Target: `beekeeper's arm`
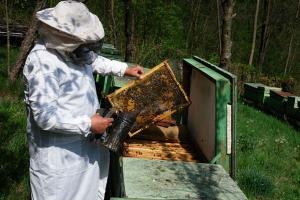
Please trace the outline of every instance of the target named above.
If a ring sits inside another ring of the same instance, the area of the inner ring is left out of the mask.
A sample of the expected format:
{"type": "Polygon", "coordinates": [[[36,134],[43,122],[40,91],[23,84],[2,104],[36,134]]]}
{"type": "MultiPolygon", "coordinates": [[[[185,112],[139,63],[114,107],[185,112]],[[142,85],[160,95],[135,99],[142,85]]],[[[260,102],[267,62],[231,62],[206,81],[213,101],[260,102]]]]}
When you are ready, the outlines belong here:
{"type": "Polygon", "coordinates": [[[95,73],[96,72],[102,75],[107,75],[111,74],[117,76],[125,76],[123,75],[135,77],[139,78],[144,72],[142,67],[138,65],[136,65],[132,67],[128,67],[128,65],[124,62],[117,61],[108,59],[104,57],[100,56],[97,56],[97,57],[93,63],[92,62],[92,66],[95,73]]]}
{"type": "Polygon", "coordinates": [[[38,52],[31,56],[27,61],[28,65],[24,73],[26,81],[26,86],[29,87],[29,104],[35,121],[41,129],[57,133],[74,134],[80,134],[86,136],[93,130],[105,130],[112,123],[106,118],[92,117],[91,119],[88,115],[76,116],[71,115],[70,112],[62,112],[58,105],[59,89],[58,76],[59,78],[58,70],[54,66],[58,63],[55,63],[42,52],[38,52]],[[97,125],[97,127],[93,127],[93,125],[97,125]]]}

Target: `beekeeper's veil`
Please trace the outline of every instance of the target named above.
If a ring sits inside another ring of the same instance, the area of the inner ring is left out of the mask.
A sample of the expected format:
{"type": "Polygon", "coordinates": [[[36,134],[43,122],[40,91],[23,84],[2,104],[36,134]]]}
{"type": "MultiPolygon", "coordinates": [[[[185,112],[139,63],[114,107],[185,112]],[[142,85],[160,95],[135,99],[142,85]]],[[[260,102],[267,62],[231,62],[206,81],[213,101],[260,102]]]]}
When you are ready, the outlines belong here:
{"type": "Polygon", "coordinates": [[[74,1],[60,1],[55,7],[46,9],[40,11],[36,13],[37,18],[41,23],[39,30],[40,35],[44,42],[47,48],[71,52],[75,49],[82,44],[89,43],[93,43],[101,40],[104,36],[104,30],[102,24],[96,15],[92,14],[84,4],[80,2],[74,1]]]}

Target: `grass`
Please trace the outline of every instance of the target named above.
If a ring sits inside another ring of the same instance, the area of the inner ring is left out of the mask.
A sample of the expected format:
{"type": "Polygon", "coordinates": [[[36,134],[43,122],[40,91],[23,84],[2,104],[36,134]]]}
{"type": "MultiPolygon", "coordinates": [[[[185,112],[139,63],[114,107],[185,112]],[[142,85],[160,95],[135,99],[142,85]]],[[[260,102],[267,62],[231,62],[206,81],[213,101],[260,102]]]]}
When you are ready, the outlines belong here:
{"type": "Polygon", "coordinates": [[[238,176],[237,180],[239,185],[246,194],[249,199],[276,199],[293,200],[300,197],[300,132],[297,131],[287,123],[253,108],[243,103],[239,103],[237,128],[238,134],[237,140],[238,170],[238,176]]]}
{"type": "MultiPolygon", "coordinates": [[[[5,48],[0,48],[0,125],[0,196],[0,200],[29,199],[30,195],[29,188],[28,168],[29,162],[29,158],[26,137],[26,114],[23,99],[23,90],[22,81],[18,81],[14,84],[9,83],[7,76],[6,53],[5,48]]],[[[18,48],[12,48],[11,53],[11,63],[14,63],[18,52],[18,48]]]]}
{"type": "Polygon", "coordinates": [[[0,200],[15,199],[27,199],[29,195],[28,164],[29,160],[28,151],[26,140],[26,114],[24,108],[23,101],[19,100],[7,99],[0,98],[0,156],[0,200]]]}

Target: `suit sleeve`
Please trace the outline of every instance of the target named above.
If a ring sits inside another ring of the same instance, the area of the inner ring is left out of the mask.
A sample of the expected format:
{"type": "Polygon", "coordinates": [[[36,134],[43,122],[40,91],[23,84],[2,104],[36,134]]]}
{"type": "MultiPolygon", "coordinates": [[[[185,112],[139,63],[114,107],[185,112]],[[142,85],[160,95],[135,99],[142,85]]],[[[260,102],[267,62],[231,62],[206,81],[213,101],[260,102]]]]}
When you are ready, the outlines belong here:
{"type": "Polygon", "coordinates": [[[97,57],[93,63],[92,62],[93,71],[102,75],[110,75],[121,76],[119,77],[124,76],[124,74],[128,66],[126,63],[118,61],[112,60],[106,58],[101,56],[97,56],[97,57]]]}

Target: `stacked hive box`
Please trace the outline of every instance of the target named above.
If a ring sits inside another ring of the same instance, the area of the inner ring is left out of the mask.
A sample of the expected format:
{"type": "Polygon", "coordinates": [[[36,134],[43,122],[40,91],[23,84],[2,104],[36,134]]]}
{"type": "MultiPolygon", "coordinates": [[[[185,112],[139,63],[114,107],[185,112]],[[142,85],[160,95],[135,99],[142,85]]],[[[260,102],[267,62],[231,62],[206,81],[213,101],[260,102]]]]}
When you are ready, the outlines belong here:
{"type": "Polygon", "coordinates": [[[270,96],[270,92],[271,90],[276,91],[281,91],[281,88],[274,87],[270,87],[260,83],[245,83],[244,86],[244,98],[257,105],[261,106],[263,105],[269,100],[270,96]]]}
{"type": "Polygon", "coordinates": [[[244,86],[244,98],[251,101],[255,103],[259,103],[259,102],[263,103],[265,98],[264,93],[261,93],[261,90],[258,90],[258,87],[263,87],[266,85],[259,83],[245,83],[244,86]]]}
{"type": "Polygon", "coordinates": [[[288,117],[289,118],[293,119],[299,122],[300,122],[300,97],[294,96],[289,96],[287,100],[286,107],[286,113],[288,117]]]}
{"type": "Polygon", "coordinates": [[[270,98],[268,102],[267,103],[267,108],[272,112],[275,114],[277,114],[283,116],[286,112],[287,101],[289,96],[292,96],[292,94],[287,92],[277,91],[275,91],[271,90],[270,94],[270,98]]]}

